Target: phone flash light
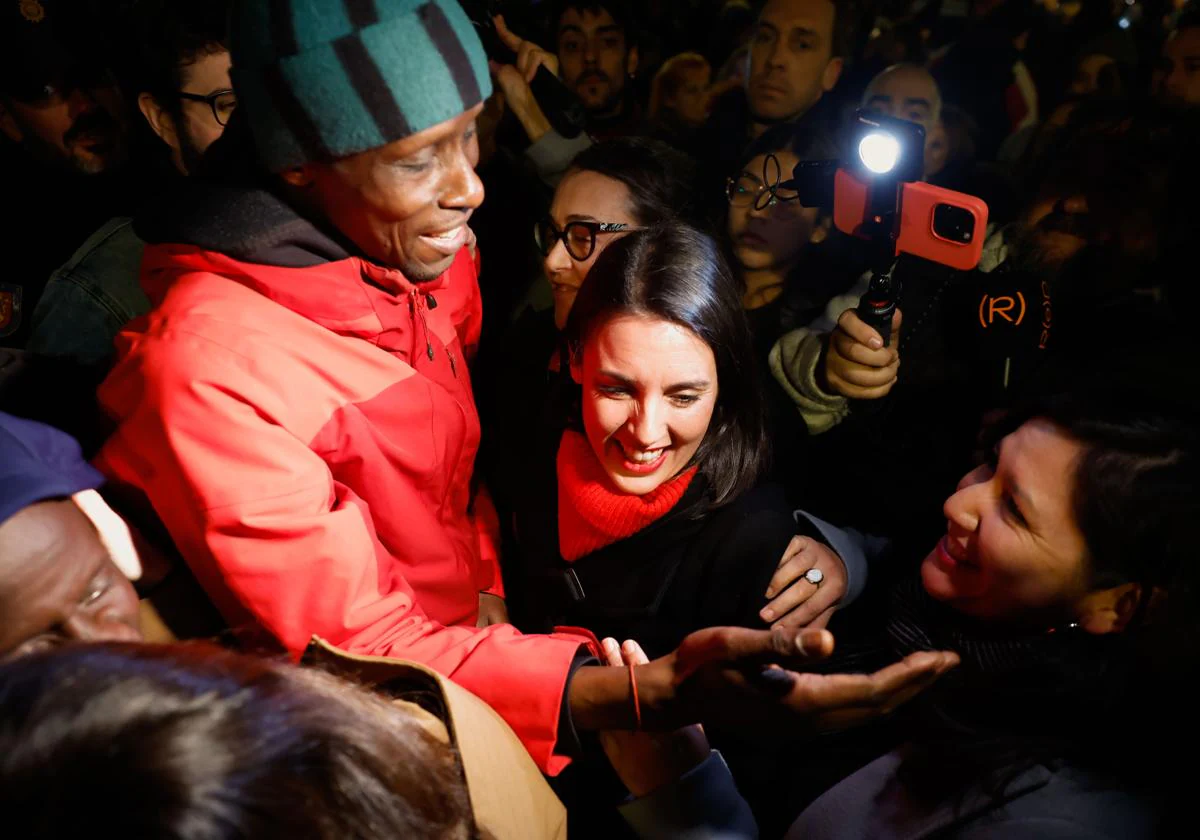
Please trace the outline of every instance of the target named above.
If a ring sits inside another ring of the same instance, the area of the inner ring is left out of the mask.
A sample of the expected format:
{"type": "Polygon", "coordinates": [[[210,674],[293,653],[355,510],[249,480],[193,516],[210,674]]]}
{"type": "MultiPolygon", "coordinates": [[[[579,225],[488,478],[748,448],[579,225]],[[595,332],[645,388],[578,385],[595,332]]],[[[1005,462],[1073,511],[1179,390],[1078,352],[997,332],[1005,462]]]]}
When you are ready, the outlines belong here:
{"type": "Polygon", "coordinates": [[[901,152],[900,143],[893,135],[882,132],[871,132],[861,139],[858,149],[860,158],[863,164],[872,172],[876,174],[885,174],[894,169],[900,157],[901,152]]]}

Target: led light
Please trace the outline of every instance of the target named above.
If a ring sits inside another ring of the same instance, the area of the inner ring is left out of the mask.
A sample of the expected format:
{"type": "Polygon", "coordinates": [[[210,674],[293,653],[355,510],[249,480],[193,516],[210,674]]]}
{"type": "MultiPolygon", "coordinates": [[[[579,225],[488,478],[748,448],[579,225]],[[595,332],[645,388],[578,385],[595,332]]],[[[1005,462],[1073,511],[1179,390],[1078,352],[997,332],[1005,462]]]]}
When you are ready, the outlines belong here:
{"type": "Polygon", "coordinates": [[[858,151],[863,164],[872,172],[878,174],[885,174],[894,169],[900,157],[901,151],[900,143],[892,134],[876,131],[868,134],[860,141],[858,151]]]}
{"type": "Polygon", "coordinates": [[[1130,20],[1126,17],[1122,16],[1117,22],[1119,27],[1124,30],[1130,28],[1131,24],[1130,20]]]}

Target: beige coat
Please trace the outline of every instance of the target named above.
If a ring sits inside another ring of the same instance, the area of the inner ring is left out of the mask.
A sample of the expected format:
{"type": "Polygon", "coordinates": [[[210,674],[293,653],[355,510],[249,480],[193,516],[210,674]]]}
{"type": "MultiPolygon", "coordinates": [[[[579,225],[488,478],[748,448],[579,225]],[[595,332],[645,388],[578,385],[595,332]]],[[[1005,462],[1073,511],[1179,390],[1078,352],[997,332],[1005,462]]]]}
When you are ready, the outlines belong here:
{"type": "Polygon", "coordinates": [[[477,824],[484,837],[499,840],[561,840],[567,836],[566,811],[512,730],[494,710],[473,694],[423,665],[403,660],[349,654],[314,636],[301,662],[317,666],[373,687],[411,709],[433,735],[457,748],[477,824]],[[404,698],[421,694],[421,706],[404,698]]]}

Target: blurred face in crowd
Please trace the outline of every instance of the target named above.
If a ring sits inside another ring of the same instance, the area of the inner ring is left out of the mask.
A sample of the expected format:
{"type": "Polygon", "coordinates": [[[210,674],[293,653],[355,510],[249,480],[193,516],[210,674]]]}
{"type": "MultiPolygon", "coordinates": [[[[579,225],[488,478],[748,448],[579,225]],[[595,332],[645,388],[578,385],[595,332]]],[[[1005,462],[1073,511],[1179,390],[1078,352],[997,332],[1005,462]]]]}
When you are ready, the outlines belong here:
{"type": "Polygon", "coordinates": [[[944,506],[948,533],[922,563],[921,576],[926,592],[962,613],[978,618],[1018,623],[1031,622],[1052,625],[1071,613],[1087,592],[1087,547],[1074,517],[1072,480],[1084,450],[1083,446],[1046,421],[1035,420],[1027,423],[1005,438],[998,449],[994,464],[984,465],[966,476],[944,506]]]}
{"type": "Polygon", "coordinates": [[[557,32],[557,53],[563,80],[577,95],[588,112],[598,116],[608,116],[620,112],[627,78],[635,72],[637,65],[637,49],[628,45],[625,31],[606,10],[592,11],[569,8],[560,17],[557,32]]]}
{"type": "Polygon", "coordinates": [[[1161,65],[1155,74],[1155,95],[1162,101],[1179,107],[1194,108],[1200,105],[1200,26],[1194,26],[1174,32],[1164,45],[1161,65]]]}
{"type": "Polygon", "coordinates": [[[583,415],[586,437],[615,489],[633,495],[646,495],[688,467],[709,428],[718,394],[717,374],[714,353],[696,334],[678,324],[648,316],[620,314],[607,319],[592,330],[572,366],[572,375],[582,385],[583,415]]]}
{"type": "Polygon", "coordinates": [[[231,63],[228,51],[221,49],[201,56],[182,69],[182,93],[214,98],[212,104],[185,98],[178,101],[178,119],[149,93],[142,93],[139,98],[139,107],[154,131],[172,149],[172,161],[184,175],[194,171],[207,148],[220,137],[236,104],[229,73],[231,63]]]}
{"type": "Polygon", "coordinates": [[[393,143],[328,164],[307,164],[282,172],[285,181],[298,189],[298,199],[322,215],[374,262],[399,269],[412,283],[433,280],[446,271],[468,239],[468,220],[484,198],[483,186],[475,171],[479,153],[475,121],[482,108],[482,103],[457,117],[393,143]]]}
{"type": "MultiPolygon", "coordinates": [[[[799,159],[789,150],[780,150],[773,153],[777,163],[769,162],[767,154],[753,157],[729,187],[728,232],[736,261],[743,270],[751,271],[773,269],[785,271],[795,262],[810,239],[819,214],[819,209],[803,207],[798,201],[778,201],[770,205],[769,196],[763,190],[764,177],[773,184],[779,178],[788,178],[799,159]]],[[[776,193],[781,198],[792,198],[796,193],[782,190],[776,193]]]]}
{"type": "Polygon", "coordinates": [[[793,119],[803,114],[834,86],[841,72],[842,60],[832,56],[835,7],[831,0],[768,0],[751,35],[746,91],[751,114],[758,123],[771,123],[793,119]]]}
{"type": "Polygon", "coordinates": [[[0,128],[6,136],[40,162],[84,175],[97,175],[113,170],[126,160],[128,141],[122,99],[114,79],[105,70],[79,67],[65,73],[61,79],[50,80],[34,89],[0,93],[0,128]]]}
{"type": "MultiPolygon", "coordinates": [[[[592,171],[573,170],[559,183],[550,210],[550,219],[559,230],[565,230],[569,222],[616,223],[636,227],[637,222],[628,188],[621,182],[592,171]]],[[[596,232],[593,251],[586,259],[580,260],[571,255],[562,241],[555,242],[543,262],[544,272],[553,292],[555,323],[559,331],[564,328],[574,300],[590,269],[604,248],[623,233],[596,232]]],[[[577,253],[586,253],[589,237],[581,230],[573,247],[577,253]]]]}
{"type": "Polygon", "coordinates": [[[74,501],[69,499],[40,502],[30,505],[0,524],[0,649],[0,658],[25,654],[70,641],[135,641],[141,639],[138,598],[126,575],[119,570],[110,551],[102,541],[94,524],[74,501]]]}
{"type": "Polygon", "coordinates": [[[1115,71],[1115,62],[1111,56],[1096,54],[1091,54],[1083,57],[1076,66],[1074,75],[1068,85],[1067,92],[1072,95],[1081,97],[1092,96],[1100,92],[1103,86],[1107,68],[1112,68],[1110,72],[1115,71]]]}
{"type": "Polygon", "coordinates": [[[687,66],[679,71],[678,86],[673,94],[667,97],[664,104],[666,108],[674,112],[683,124],[693,126],[698,126],[704,123],[708,116],[709,108],[708,90],[711,77],[711,68],[706,64],[687,66]]]}
{"type": "Polygon", "coordinates": [[[922,126],[925,132],[926,175],[930,170],[931,146],[935,141],[940,119],[941,97],[937,84],[926,69],[909,65],[897,65],[882,72],[873,79],[863,97],[863,107],[872,109],[892,117],[916,123],[922,126]]]}

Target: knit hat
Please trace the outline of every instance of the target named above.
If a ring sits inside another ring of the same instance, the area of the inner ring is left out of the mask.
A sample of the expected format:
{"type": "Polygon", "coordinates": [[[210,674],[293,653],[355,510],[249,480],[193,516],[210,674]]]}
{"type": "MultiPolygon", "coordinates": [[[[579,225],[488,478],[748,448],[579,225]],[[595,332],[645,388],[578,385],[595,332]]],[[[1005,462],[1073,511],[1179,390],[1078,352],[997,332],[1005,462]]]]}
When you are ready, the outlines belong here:
{"type": "Polygon", "coordinates": [[[309,162],[336,160],[391,143],[453,118],[483,101],[492,91],[486,55],[471,22],[455,0],[241,0],[235,5],[230,34],[233,82],[240,109],[251,127],[260,159],[272,172],[309,162]]]}

